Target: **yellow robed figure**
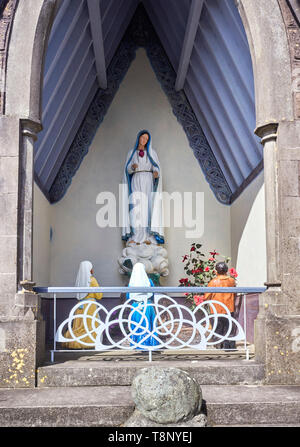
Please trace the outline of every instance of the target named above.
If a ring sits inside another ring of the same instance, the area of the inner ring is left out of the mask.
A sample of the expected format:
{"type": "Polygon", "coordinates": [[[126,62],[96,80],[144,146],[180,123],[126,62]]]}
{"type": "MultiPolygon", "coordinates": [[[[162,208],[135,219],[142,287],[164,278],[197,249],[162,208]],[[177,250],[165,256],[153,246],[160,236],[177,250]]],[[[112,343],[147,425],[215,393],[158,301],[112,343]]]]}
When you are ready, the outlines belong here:
{"type": "MultiPolygon", "coordinates": [[[[76,310],[74,315],[78,315],[79,317],[74,319],[72,323],[72,329],[75,337],[80,337],[87,333],[84,324],[83,319],[80,315],[84,313],[86,306],[88,306],[87,315],[93,316],[95,313],[97,308],[96,304],[84,304],[84,301],[89,300],[96,301],[101,299],[104,293],[91,293],[87,294],[81,293],[77,293],[77,299],[82,301],[82,305],[76,310]]],[[[75,284],[76,287],[99,287],[97,280],[93,275],[94,274],[92,262],[87,261],[83,261],[80,265],[75,284]]],[[[66,349],[89,349],[89,347],[77,341],[63,342],[62,347],[66,349]]],[[[88,334],[86,337],[81,338],[81,341],[85,343],[92,343],[93,341],[88,334]]],[[[86,323],[89,331],[92,331],[92,319],[87,317],[86,323]]],[[[69,330],[64,333],[64,337],[72,339],[69,330]]],[[[95,327],[99,327],[99,323],[95,322],[95,327]]],[[[91,332],[94,337],[96,336],[96,332],[91,332]]]]}

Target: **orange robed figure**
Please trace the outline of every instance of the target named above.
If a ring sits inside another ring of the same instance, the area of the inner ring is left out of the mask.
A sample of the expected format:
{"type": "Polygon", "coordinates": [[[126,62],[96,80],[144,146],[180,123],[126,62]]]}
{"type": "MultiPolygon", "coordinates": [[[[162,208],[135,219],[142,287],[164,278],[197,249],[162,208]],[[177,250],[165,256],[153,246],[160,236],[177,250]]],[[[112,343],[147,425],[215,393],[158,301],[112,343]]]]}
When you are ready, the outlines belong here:
{"type": "MultiPolygon", "coordinates": [[[[217,276],[209,282],[208,287],[236,287],[235,279],[227,275],[228,267],[225,262],[220,262],[216,264],[217,276]]],[[[234,311],[234,302],[235,294],[233,293],[223,292],[225,293],[206,293],[204,296],[204,300],[213,300],[218,301],[222,303],[226,306],[233,317],[234,311]]],[[[225,335],[228,330],[228,319],[220,317],[216,328],[216,333],[219,335],[225,335]]],[[[226,340],[215,347],[222,349],[236,349],[235,341],[226,340]]],[[[214,305],[218,314],[225,314],[227,313],[223,306],[214,303],[214,305]]],[[[229,336],[233,336],[230,333],[229,336]]]]}

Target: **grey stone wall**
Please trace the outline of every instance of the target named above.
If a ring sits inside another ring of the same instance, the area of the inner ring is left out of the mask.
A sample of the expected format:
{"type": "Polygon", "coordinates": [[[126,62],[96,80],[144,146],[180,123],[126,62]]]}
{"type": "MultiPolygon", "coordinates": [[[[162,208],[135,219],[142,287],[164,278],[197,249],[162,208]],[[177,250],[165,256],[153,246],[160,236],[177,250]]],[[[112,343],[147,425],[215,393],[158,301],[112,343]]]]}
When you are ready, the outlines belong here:
{"type": "Polygon", "coordinates": [[[32,292],[32,222],[33,188],[33,144],[41,127],[40,120],[43,62],[56,4],[55,0],[9,0],[0,18],[0,63],[2,69],[0,75],[1,84],[0,109],[0,379],[0,387],[35,387],[36,367],[42,362],[44,351],[45,325],[40,313],[41,304],[39,296],[32,292]]]}
{"type": "Polygon", "coordinates": [[[19,143],[20,135],[19,120],[15,117],[2,116],[0,119],[0,315],[9,315],[13,306],[15,294],[17,290],[17,254],[18,232],[18,203],[19,159],[19,143]]]}
{"type": "Polygon", "coordinates": [[[300,40],[299,3],[298,5],[298,9],[296,9],[296,5],[297,1],[293,1],[279,0],[280,5],[286,29],[289,44],[292,72],[292,87],[294,103],[294,109],[295,119],[300,119],[300,40]]]}
{"type": "Polygon", "coordinates": [[[12,23],[14,14],[16,8],[17,0],[4,0],[1,2],[0,15],[0,114],[3,114],[5,109],[5,79],[7,56],[7,50],[11,28],[12,23]]]}
{"type": "MultiPolygon", "coordinates": [[[[280,286],[271,288],[262,304],[265,321],[264,325],[265,341],[266,383],[299,384],[300,380],[299,370],[300,358],[300,241],[300,28],[295,16],[285,0],[278,0],[284,21],[289,45],[289,52],[292,77],[290,88],[294,106],[294,120],[286,120],[283,114],[278,127],[276,163],[274,169],[278,184],[278,218],[279,248],[278,259],[280,286]]],[[[274,95],[278,94],[274,90],[274,95]]]]}

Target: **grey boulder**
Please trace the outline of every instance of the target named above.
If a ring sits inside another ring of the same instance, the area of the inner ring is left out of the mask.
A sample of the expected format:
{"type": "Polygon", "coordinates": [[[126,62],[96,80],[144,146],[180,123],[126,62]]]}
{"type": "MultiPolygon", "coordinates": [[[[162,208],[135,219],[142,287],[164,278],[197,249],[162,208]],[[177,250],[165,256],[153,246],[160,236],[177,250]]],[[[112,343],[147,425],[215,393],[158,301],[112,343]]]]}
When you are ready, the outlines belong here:
{"type": "Polygon", "coordinates": [[[202,401],[202,395],[201,390],[197,382],[184,371],[176,368],[165,368],[151,367],[141,369],[139,373],[134,377],[132,384],[132,396],[138,412],[146,418],[159,424],[165,424],[183,422],[193,419],[200,412],[202,401]]]}

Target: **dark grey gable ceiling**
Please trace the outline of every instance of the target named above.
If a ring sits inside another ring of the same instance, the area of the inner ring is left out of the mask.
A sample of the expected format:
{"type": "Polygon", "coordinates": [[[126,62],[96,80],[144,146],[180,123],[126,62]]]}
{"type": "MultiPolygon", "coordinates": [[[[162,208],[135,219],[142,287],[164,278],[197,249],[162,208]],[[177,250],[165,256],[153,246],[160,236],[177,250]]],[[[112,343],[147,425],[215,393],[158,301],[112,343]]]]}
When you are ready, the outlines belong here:
{"type": "MultiPolygon", "coordinates": [[[[262,149],[253,131],[255,127],[254,87],[250,54],[246,37],[241,20],[233,0],[208,0],[202,4],[200,21],[193,24],[190,13],[200,0],[143,0],[144,7],[178,78],[184,78],[183,90],[204,133],[228,190],[230,199],[220,200],[224,203],[231,203],[262,168],[262,149]],[[184,66],[188,69],[185,75],[184,66]]],[[[139,2],[135,0],[100,0],[99,27],[95,26],[97,18],[97,9],[91,11],[91,0],[63,0],[55,20],[51,34],[45,64],[42,122],[44,129],[40,134],[35,146],[35,179],[50,200],[50,192],[62,169],[67,156],[92,103],[99,91],[99,64],[105,65],[104,75],[110,65],[139,2]],[[95,50],[93,38],[101,39],[104,52],[103,61],[95,50]]],[[[204,172],[211,185],[211,178],[204,172]]],[[[200,164],[204,171],[206,164],[200,164]]]]}
{"type": "Polygon", "coordinates": [[[300,26],[300,0],[287,0],[287,2],[299,26],[300,26]]]}

